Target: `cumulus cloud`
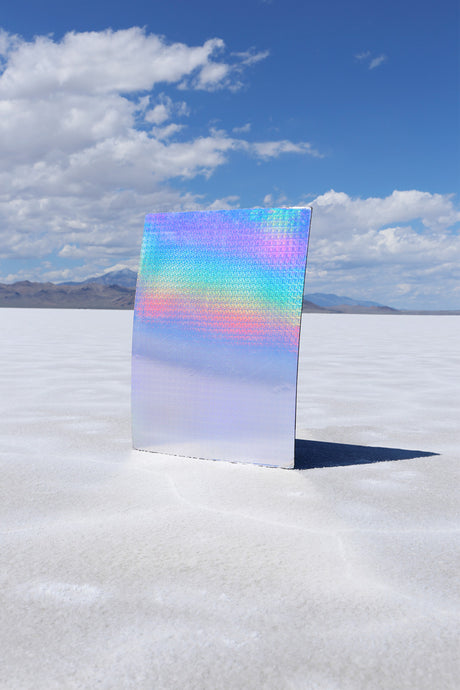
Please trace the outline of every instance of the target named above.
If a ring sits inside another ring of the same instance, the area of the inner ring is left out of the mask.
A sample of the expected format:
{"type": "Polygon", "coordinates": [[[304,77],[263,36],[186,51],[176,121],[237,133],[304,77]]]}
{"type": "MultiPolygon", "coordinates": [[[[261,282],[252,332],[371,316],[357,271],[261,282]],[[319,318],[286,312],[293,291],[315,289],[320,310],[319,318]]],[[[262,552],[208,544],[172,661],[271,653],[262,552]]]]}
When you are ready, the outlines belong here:
{"type": "Polygon", "coordinates": [[[153,127],[151,131],[155,138],[159,140],[165,140],[169,139],[182,130],[185,126],[177,124],[171,123],[163,127],[153,127]]]}
{"type": "Polygon", "coordinates": [[[157,125],[159,125],[169,119],[170,113],[168,108],[164,103],[159,103],[159,104],[147,112],[146,112],[144,117],[145,121],[157,125]]]}
{"type": "Polygon", "coordinates": [[[372,299],[395,306],[435,306],[450,303],[451,308],[459,308],[459,295],[454,291],[460,280],[460,236],[459,232],[460,212],[451,195],[432,194],[415,190],[396,191],[384,198],[353,198],[344,193],[331,190],[313,200],[313,227],[307,279],[307,292],[325,291],[372,299]]]}
{"type": "Polygon", "coordinates": [[[32,42],[15,41],[7,52],[8,64],[2,75],[0,86],[0,97],[27,98],[45,95],[57,91],[62,92],[94,94],[126,93],[150,90],[158,83],[176,83],[196,71],[200,72],[210,66],[212,56],[224,49],[223,40],[216,38],[208,40],[201,46],[191,47],[181,43],[167,44],[163,38],[136,27],[125,30],[75,33],[70,31],[59,43],[46,36],[36,37],[32,42]]]}
{"type": "Polygon", "coordinates": [[[321,210],[321,218],[327,218],[331,213],[334,217],[334,224],[330,230],[335,233],[338,229],[338,212],[342,218],[340,225],[352,226],[356,232],[368,231],[370,227],[376,229],[385,225],[396,223],[407,223],[419,218],[427,229],[443,231],[460,220],[459,212],[454,205],[452,195],[433,194],[416,190],[396,191],[384,198],[372,197],[365,199],[358,198],[354,199],[342,192],[332,190],[316,198],[314,206],[321,210]]]}
{"type": "Polygon", "coordinates": [[[8,33],[4,29],[0,27],[0,58],[5,58],[8,54],[20,41],[20,37],[16,35],[8,33]]]}
{"type": "Polygon", "coordinates": [[[215,62],[209,62],[200,72],[194,83],[195,89],[214,90],[222,86],[230,71],[229,65],[215,62]]]}
{"type": "MultiPolygon", "coordinates": [[[[171,179],[191,179],[198,175],[208,177],[235,152],[265,160],[287,153],[316,155],[310,144],[290,142],[250,142],[241,137],[250,129],[246,126],[230,135],[224,131],[202,131],[187,139],[184,119],[191,111],[183,97],[187,90],[210,91],[238,88],[243,70],[268,56],[253,49],[239,54],[229,54],[222,40],[214,37],[197,46],[166,42],[164,38],[135,27],[127,30],[69,33],[60,40],[41,35],[30,41],[0,31],[0,230],[2,234],[0,259],[6,260],[41,259],[43,264],[32,273],[24,268],[11,272],[6,263],[0,279],[69,277],[101,269],[123,259],[128,262],[137,255],[144,213],[153,209],[171,210],[192,209],[216,203],[169,187],[171,179]],[[174,88],[180,89],[181,98],[174,98],[174,88]]],[[[238,203],[233,196],[219,200],[226,206],[238,203]]]]}
{"type": "Polygon", "coordinates": [[[139,112],[143,112],[144,120],[155,125],[160,125],[169,119],[174,116],[182,117],[190,115],[190,111],[185,101],[175,102],[165,94],[160,94],[160,96],[156,98],[153,107],[149,108],[149,105],[151,105],[149,97],[144,97],[139,100],[139,112]]]}
{"type": "MultiPolygon", "coordinates": [[[[136,267],[144,215],[147,211],[238,207],[239,199],[234,195],[211,200],[172,188],[171,180],[190,180],[199,175],[208,177],[234,154],[251,156],[264,162],[282,155],[322,156],[309,142],[273,141],[248,141],[249,123],[234,128],[231,134],[221,130],[199,130],[195,122],[194,135],[187,137],[190,108],[184,99],[187,89],[214,91],[237,88],[243,70],[267,56],[254,50],[229,56],[221,39],[213,38],[199,46],[167,43],[165,39],[136,28],[122,31],[71,33],[58,42],[49,37],[38,37],[30,42],[0,31],[0,258],[4,261],[0,280],[32,279],[51,280],[82,279],[116,266],[136,267]],[[36,268],[21,266],[23,259],[36,268]]],[[[397,306],[428,305],[451,296],[452,306],[459,306],[460,263],[459,214],[452,196],[412,190],[396,191],[384,198],[353,198],[344,193],[331,190],[315,198],[307,291],[328,291],[373,299],[397,306]]],[[[265,205],[286,205],[290,203],[278,189],[264,197],[265,205]]],[[[369,66],[380,57],[366,53],[356,57],[369,66]]]]}

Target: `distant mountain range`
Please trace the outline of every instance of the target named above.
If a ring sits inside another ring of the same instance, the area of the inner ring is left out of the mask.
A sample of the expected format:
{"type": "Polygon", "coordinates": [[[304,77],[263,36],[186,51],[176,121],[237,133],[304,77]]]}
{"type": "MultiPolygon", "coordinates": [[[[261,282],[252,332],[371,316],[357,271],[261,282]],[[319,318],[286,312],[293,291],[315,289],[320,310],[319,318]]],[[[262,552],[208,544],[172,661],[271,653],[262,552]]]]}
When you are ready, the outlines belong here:
{"type": "MultiPolygon", "coordinates": [[[[358,300],[343,296],[338,296],[334,294],[314,293],[309,293],[304,296],[304,311],[324,311],[336,313],[340,313],[343,311],[349,311],[354,312],[363,309],[382,313],[382,310],[395,311],[389,307],[373,302],[365,300],[358,300]]],[[[137,277],[137,273],[129,269],[123,269],[121,270],[108,272],[102,275],[89,278],[84,281],[63,283],[62,285],[76,286],[80,285],[93,285],[120,286],[135,289],[137,277]]]]}
{"type": "Polygon", "coordinates": [[[305,299],[321,307],[331,307],[347,305],[348,306],[377,307],[381,307],[386,306],[375,302],[364,300],[358,300],[343,296],[338,296],[334,294],[326,293],[308,293],[304,295],[305,299]]]}
{"type": "Polygon", "coordinates": [[[105,286],[116,285],[122,287],[135,289],[136,287],[137,273],[129,269],[123,269],[115,271],[111,271],[101,275],[90,278],[80,282],[69,282],[61,283],[60,285],[72,286],[94,284],[107,285],[105,286]]]}
{"type": "Polygon", "coordinates": [[[124,269],[117,271],[113,271],[78,282],[74,281],[57,284],[23,281],[12,284],[0,284],[0,307],[57,308],[104,309],[133,309],[137,274],[129,269],[124,269]]]}
{"type": "MultiPolygon", "coordinates": [[[[0,307],[74,308],[87,309],[133,309],[137,276],[136,272],[129,269],[116,270],[92,277],[80,282],[67,282],[58,284],[23,281],[12,284],[0,284],[0,307]]],[[[310,313],[359,313],[363,314],[436,313],[460,314],[460,311],[438,312],[426,311],[412,312],[396,310],[390,307],[366,300],[362,300],[326,293],[308,293],[304,296],[303,311],[310,313]]]]}
{"type": "Polygon", "coordinates": [[[0,307],[51,308],[109,309],[132,309],[134,304],[135,288],[110,283],[100,282],[96,280],[91,280],[78,283],[64,284],[42,283],[26,281],[17,282],[13,284],[0,284],[0,307]]]}

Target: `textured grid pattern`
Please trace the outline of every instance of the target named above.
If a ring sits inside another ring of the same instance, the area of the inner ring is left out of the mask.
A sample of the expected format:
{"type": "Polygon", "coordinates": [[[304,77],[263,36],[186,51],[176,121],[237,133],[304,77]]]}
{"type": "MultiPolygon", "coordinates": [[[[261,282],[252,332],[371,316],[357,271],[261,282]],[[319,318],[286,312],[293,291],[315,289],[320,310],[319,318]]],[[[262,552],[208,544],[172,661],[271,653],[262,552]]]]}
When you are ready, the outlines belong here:
{"type": "Polygon", "coordinates": [[[133,344],[133,439],[135,448],[184,455],[274,465],[291,466],[293,459],[297,362],[302,297],[311,209],[263,209],[150,214],[146,219],[136,296],[133,344]]]}

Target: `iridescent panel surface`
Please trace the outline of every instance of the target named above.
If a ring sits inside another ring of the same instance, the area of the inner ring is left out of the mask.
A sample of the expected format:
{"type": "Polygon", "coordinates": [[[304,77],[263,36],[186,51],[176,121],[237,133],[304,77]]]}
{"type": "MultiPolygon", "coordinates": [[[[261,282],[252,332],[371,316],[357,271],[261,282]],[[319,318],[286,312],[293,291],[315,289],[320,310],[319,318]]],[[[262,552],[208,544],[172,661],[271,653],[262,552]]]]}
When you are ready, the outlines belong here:
{"type": "Polygon", "coordinates": [[[135,302],[132,369],[132,410],[133,444],[135,448],[169,454],[287,467],[293,467],[298,353],[302,301],[311,211],[309,207],[149,214],[146,218],[135,302]]]}

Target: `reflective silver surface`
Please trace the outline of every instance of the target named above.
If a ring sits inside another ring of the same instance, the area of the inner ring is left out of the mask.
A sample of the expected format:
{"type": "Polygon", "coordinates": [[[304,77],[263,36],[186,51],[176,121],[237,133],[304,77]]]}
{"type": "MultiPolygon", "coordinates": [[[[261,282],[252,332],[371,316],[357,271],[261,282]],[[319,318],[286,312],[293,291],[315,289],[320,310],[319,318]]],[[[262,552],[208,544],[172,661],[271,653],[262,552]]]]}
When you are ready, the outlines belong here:
{"type": "Polygon", "coordinates": [[[133,340],[132,380],[132,419],[134,448],[178,455],[287,467],[293,467],[298,350],[301,310],[311,208],[260,209],[151,214],[146,219],[136,295],[133,340]]]}

